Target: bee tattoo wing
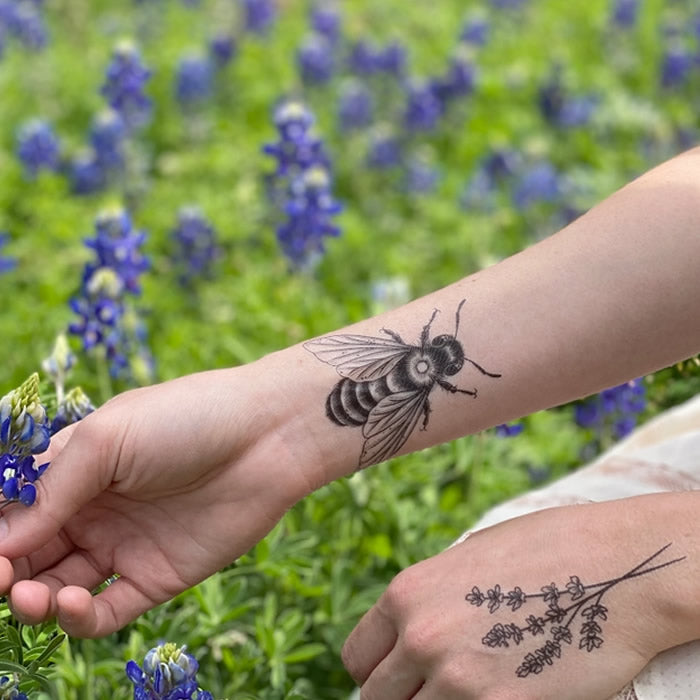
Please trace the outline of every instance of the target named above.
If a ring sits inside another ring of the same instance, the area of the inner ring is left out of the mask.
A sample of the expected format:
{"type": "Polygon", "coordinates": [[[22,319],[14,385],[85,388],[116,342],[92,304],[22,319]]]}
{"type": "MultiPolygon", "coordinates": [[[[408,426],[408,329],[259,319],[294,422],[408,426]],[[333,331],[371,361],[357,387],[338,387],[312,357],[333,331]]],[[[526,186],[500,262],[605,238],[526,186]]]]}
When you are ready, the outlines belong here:
{"type": "Polygon", "coordinates": [[[421,415],[425,412],[430,388],[421,388],[393,393],[382,399],[371,411],[363,428],[363,435],[365,440],[360,458],[360,467],[384,461],[398,452],[415,428],[421,415]]]}
{"type": "Polygon", "coordinates": [[[387,375],[412,348],[408,345],[393,339],[349,334],[341,334],[322,337],[304,343],[304,347],[316,356],[319,360],[336,368],[338,374],[354,381],[370,381],[387,375]]]}

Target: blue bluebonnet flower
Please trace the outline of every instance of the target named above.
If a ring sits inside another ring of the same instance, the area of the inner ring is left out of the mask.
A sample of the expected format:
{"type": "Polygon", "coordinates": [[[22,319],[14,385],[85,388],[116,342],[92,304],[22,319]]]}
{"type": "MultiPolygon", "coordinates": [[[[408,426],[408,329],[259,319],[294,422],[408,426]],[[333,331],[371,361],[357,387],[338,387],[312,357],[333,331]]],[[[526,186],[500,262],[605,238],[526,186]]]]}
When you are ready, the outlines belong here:
{"type": "Polygon", "coordinates": [[[360,129],[369,125],[372,120],[374,108],[374,101],[371,92],[365,84],[355,79],[350,79],[341,84],[338,106],[338,121],[342,130],[360,129]]]}
{"type": "Polygon", "coordinates": [[[594,95],[584,95],[576,96],[570,95],[564,86],[559,69],[555,70],[552,76],[540,89],[538,95],[538,103],[543,117],[551,124],[556,126],[571,127],[583,126],[589,122],[597,105],[598,101],[594,95]]]}
{"type": "Polygon", "coordinates": [[[179,272],[179,279],[182,285],[190,285],[195,279],[210,276],[212,271],[213,264],[220,255],[220,249],[216,241],[216,233],[213,227],[198,207],[186,206],[179,210],[177,227],[172,231],[172,237],[175,248],[173,258],[179,272]]]}
{"type": "Polygon", "coordinates": [[[409,130],[431,130],[436,126],[443,113],[443,105],[436,95],[432,84],[428,81],[409,81],[406,86],[406,104],[403,117],[403,123],[409,130]]]}
{"type": "Polygon", "coordinates": [[[407,61],[407,53],[405,47],[397,42],[391,42],[382,48],[364,40],[359,40],[351,45],[348,60],[348,65],[351,72],[361,76],[367,76],[382,72],[400,77],[404,74],[407,61]]]}
{"type": "Polygon", "coordinates": [[[664,54],[661,67],[661,83],[663,87],[668,88],[684,84],[688,79],[692,70],[695,66],[695,58],[691,52],[681,44],[668,47],[664,54]]]}
{"type": "Polygon", "coordinates": [[[68,426],[78,422],[84,418],[96,409],[89,398],[80,387],[75,387],[68,392],[58,404],[56,413],[52,419],[50,425],[50,434],[53,435],[68,426]]]}
{"type": "Polygon", "coordinates": [[[205,101],[211,96],[213,88],[213,65],[208,57],[192,53],[181,58],[178,65],[175,83],[175,92],[178,102],[185,107],[190,107],[205,101]]]}
{"type": "Polygon", "coordinates": [[[28,506],[32,505],[36,498],[36,489],[34,483],[46,470],[48,464],[37,465],[34,456],[43,452],[48,448],[50,440],[50,428],[46,412],[39,394],[39,376],[35,372],[19,387],[6,394],[0,401],[0,485],[4,499],[2,507],[13,501],[18,501],[28,506]]]}
{"type": "Polygon", "coordinates": [[[275,121],[280,137],[279,142],[264,146],[264,152],[275,157],[277,161],[276,171],[268,178],[271,198],[284,216],[284,221],[277,227],[277,238],[285,254],[296,267],[307,267],[324,251],[323,239],[328,236],[338,236],[341,230],[332,223],[332,218],[340,212],[342,206],[333,198],[331,164],[322,142],[313,132],[314,117],[305,105],[297,101],[289,101],[281,104],[275,112],[275,121]]]}
{"type": "MultiPolygon", "coordinates": [[[[16,267],[16,259],[9,257],[3,257],[0,254],[0,274],[8,272],[16,267]]],[[[0,252],[10,239],[8,232],[0,232],[0,252]]]]}
{"type": "Polygon", "coordinates": [[[129,333],[125,323],[127,309],[125,303],[127,293],[135,295],[140,293],[139,277],[149,266],[149,261],[143,255],[140,249],[145,239],[145,233],[133,230],[130,217],[123,209],[105,211],[96,219],[96,236],[85,241],[85,245],[95,251],[95,259],[86,264],[83,272],[80,296],[70,300],[70,307],[80,318],[69,325],[69,332],[81,338],[83,350],[88,352],[102,347],[113,376],[121,376],[129,366],[129,356],[134,355],[139,345],[129,333]]]}
{"type": "Polygon", "coordinates": [[[520,7],[525,4],[528,0],[491,0],[491,4],[496,8],[501,9],[516,9],[520,7]]]}
{"type": "Polygon", "coordinates": [[[123,118],[119,113],[111,109],[100,111],[93,120],[90,129],[90,142],[94,151],[95,159],[99,166],[106,170],[116,169],[122,167],[124,163],[124,144],[127,134],[127,128],[123,118]]]}
{"type": "Polygon", "coordinates": [[[440,172],[426,157],[415,156],[407,159],[404,165],[404,179],[403,186],[405,190],[412,193],[423,194],[433,191],[438,183],[440,176],[440,172]]]}
{"type": "Polygon", "coordinates": [[[499,437],[514,437],[522,433],[524,429],[524,423],[517,423],[503,424],[495,426],[495,434],[499,437]]]}
{"type": "Polygon", "coordinates": [[[351,71],[361,76],[368,76],[378,72],[377,58],[377,48],[365,40],[358,40],[351,45],[348,60],[348,66],[351,71]]]}
{"type": "Polygon", "coordinates": [[[487,41],[490,28],[489,22],[485,16],[475,14],[465,20],[459,37],[462,42],[478,46],[483,46],[487,41]]]}
{"type": "Polygon", "coordinates": [[[336,4],[327,1],[323,2],[318,2],[311,8],[310,17],[311,28],[317,33],[323,36],[332,44],[336,44],[340,37],[342,17],[336,4]]]}
{"type": "Polygon", "coordinates": [[[129,129],[134,129],[142,126],[149,120],[151,112],[151,101],[144,92],[145,86],[151,75],[151,71],[146,67],[136,46],[131,41],[122,41],[116,47],[106,73],[106,80],[101,90],[102,95],[108,100],[110,106],[119,113],[129,129]]]}
{"type": "Polygon", "coordinates": [[[612,20],[615,25],[622,28],[628,28],[634,26],[637,20],[639,9],[639,0],[614,0],[612,8],[612,20]]]}
{"type": "Polygon", "coordinates": [[[101,166],[93,149],[88,149],[79,153],[73,157],[68,165],[68,174],[71,184],[71,188],[74,193],[81,195],[91,194],[100,190],[105,186],[106,182],[105,170],[101,166]]]}
{"type": "Polygon", "coordinates": [[[543,161],[527,169],[520,177],[514,188],[513,195],[513,202],[517,209],[524,210],[538,202],[554,202],[561,196],[561,183],[559,174],[551,163],[543,161]]]}
{"type": "Polygon", "coordinates": [[[343,206],[332,196],[332,181],[329,171],[318,164],[290,180],[289,199],[285,207],[286,219],[277,229],[277,238],[284,252],[294,265],[301,268],[312,264],[324,251],[324,239],[329,236],[339,236],[340,228],[332,223],[332,218],[341,212],[343,206]]]}
{"type": "Polygon", "coordinates": [[[314,134],[312,129],[315,119],[310,110],[302,103],[296,100],[292,100],[281,103],[274,113],[274,121],[279,133],[280,138],[276,143],[264,145],[263,151],[277,159],[277,167],[274,175],[278,177],[289,174],[293,174],[316,165],[329,166],[329,160],[322,140],[314,134]]]}
{"type": "Polygon", "coordinates": [[[208,692],[200,689],[196,677],[198,663],[194,657],[186,652],[186,646],[179,647],[171,642],[154,647],[146,654],[142,669],[133,659],[126,664],[126,674],[134,686],[134,700],[213,700],[213,696],[208,692]]]}
{"type": "Polygon", "coordinates": [[[27,176],[33,178],[43,169],[55,171],[59,168],[60,154],[60,144],[51,126],[46,121],[35,119],[26,123],[19,129],[17,140],[17,154],[23,165],[27,176]]]}
{"type": "Polygon", "coordinates": [[[47,44],[48,34],[42,11],[42,3],[31,0],[0,0],[0,28],[19,40],[26,48],[37,50],[43,48],[47,44]]]}
{"type": "Polygon", "coordinates": [[[240,0],[243,9],[244,17],[244,26],[246,30],[258,34],[266,34],[275,20],[277,12],[274,0],[240,0]]]}
{"type": "Polygon", "coordinates": [[[97,218],[95,222],[96,236],[85,240],[85,245],[95,251],[96,260],[86,265],[83,275],[83,283],[88,284],[94,273],[103,268],[110,268],[116,272],[124,289],[132,294],[141,293],[139,278],[149,267],[149,260],[142,254],[141,249],[146,237],[144,232],[133,229],[131,218],[125,210],[117,208],[104,211],[97,218]]]}
{"type": "Polygon", "coordinates": [[[0,700],[28,700],[28,696],[18,690],[18,682],[14,679],[8,676],[0,676],[0,700]]]}
{"type": "Polygon", "coordinates": [[[402,147],[398,137],[392,129],[385,125],[379,125],[371,130],[367,156],[367,163],[369,167],[380,170],[396,167],[402,162],[402,147]]]}
{"type": "Polygon", "coordinates": [[[399,77],[404,74],[407,62],[407,51],[405,47],[397,41],[392,41],[376,52],[375,57],[375,64],[378,71],[393,75],[399,77]]]}
{"type": "Polygon", "coordinates": [[[209,43],[209,52],[216,67],[220,70],[230,63],[235,56],[237,51],[237,46],[235,37],[229,33],[220,33],[213,37],[209,43]]]}
{"type": "Polygon", "coordinates": [[[433,95],[442,103],[442,107],[451,100],[470,95],[474,90],[476,79],[476,69],[471,59],[471,53],[463,47],[458,47],[454,53],[447,71],[443,76],[433,79],[431,83],[433,95]]]}
{"type": "Polygon", "coordinates": [[[594,430],[598,441],[602,446],[608,439],[621,439],[630,433],[637,424],[638,416],[646,408],[646,393],[644,384],[641,379],[636,379],[629,382],[607,389],[592,397],[576,403],[574,407],[575,422],[581,427],[594,430]]]}
{"type": "Polygon", "coordinates": [[[319,84],[327,82],[333,77],[335,66],[335,58],[333,46],[324,35],[314,33],[305,37],[297,51],[297,62],[302,79],[306,84],[319,84]]]}

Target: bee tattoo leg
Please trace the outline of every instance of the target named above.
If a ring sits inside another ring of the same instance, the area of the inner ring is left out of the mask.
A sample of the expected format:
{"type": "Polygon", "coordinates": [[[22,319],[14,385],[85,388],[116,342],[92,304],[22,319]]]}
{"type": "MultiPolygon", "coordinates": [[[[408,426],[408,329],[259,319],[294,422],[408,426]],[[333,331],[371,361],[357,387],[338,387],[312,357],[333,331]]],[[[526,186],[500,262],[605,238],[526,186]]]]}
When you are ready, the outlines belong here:
{"type": "Polygon", "coordinates": [[[487,371],[477,363],[469,358],[465,357],[464,359],[469,362],[475,367],[483,374],[487,376],[497,378],[503,376],[499,373],[492,373],[487,371]]]}
{"type": "Polygon", "coordinates": [[[424,431],[427,430],[429,419],[430,414],[432,411],[429,400],[426,398],[423,408],[423,413],[424,415],[422,425],[420,430],[424,431]]]}
{"type": "Polygon", "coordinates": [[[465,394],[470,395],[475,398],[477,397],[477,389],[472,390],[468,390],[460,389],[448,382],[442,379],[436,379],[437,383],[444,389],[452,393],[461,393],[465,394]]]}
{"type": "Polygon", "coordinates": [[[389,329],[381,328],[380,331],[384,333],[390,337],[397,342],[404,345],[406,344],[403,340],[399,334],[389,329]]]}

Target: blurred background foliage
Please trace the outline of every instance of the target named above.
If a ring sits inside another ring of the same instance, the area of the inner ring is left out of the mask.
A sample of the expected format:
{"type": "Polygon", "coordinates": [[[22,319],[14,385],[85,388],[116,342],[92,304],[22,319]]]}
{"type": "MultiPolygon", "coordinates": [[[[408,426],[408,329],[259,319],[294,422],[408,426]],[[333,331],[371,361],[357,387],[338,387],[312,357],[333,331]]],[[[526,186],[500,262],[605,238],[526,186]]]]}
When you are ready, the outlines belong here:
{"type": "MultiPolygon", "coordinates": [[[[136,229],[146,232],[143,251],[150,261],[136,305],[146,327],[154,381],[247,362],[266,353],[348,324],[463,277],[548,236],[638,174],[696,143],[700,102],[700,16],[692,0],[548,0],[441,0],[437,3],[351,0],[331,4],[277,0],[269,27],[260,33],[245,20],[256,0],[141,0],[20,0],[40,13],[46,35],[37,47],[3,32],[0,87],[0,228],[9,234],[0,252],[16,262],[11,270],[0,267],[0,332],[5,350],[1,384],[9,391],[39,366],[59,333],[76,319],[67,302],[79,293],[96,217],[105,206],[127,206],[136,229]],[[333,165],[333,195],[344,207],[335,221],[341,231],[310,264],[294,266],[283,254],[274,235],[279,216],[267,195],[274,162],[261,148],[278,140],[273,117],[281,99],[301,99],[318,119],[315,128],[333,165]],[[152,75],[144,89],[153,105],[150,121],[127,139],[124,169],[90,194],[77,194],[70,166],[85,148],[92,119],[107,103],[100,91],[116,45],[124,36],[133,40],[152,75]],[[180,285],[172,235],[182,206],[198,206],[215,230],[219,253],[207,278],[180,285]],[[212,87],[203,99],[184,105],[175,88],[179,63],[189,51],[208,57],[210,40],[222,32],[236,42],[234,57],[214,71],[212,87]],[[21,127],[33,118],[49,123],[60,143],[60,164],[29,177],[16,151],[21,127]],[[371,47],[398,46],[406,61],[396,70],[360,70],[350,60],[360,41],[371,47]],[[338,122],[342,96],[358,84],[372,96],[370,123],[350,128],[338,122]],[[316,9],[340,13],[340,37],[315,54],[305,51],[316,9]],[[395,161],[369,164],[380,140],[395,139],[401,154],[395,161]],[[444,96],[448,77],[456,93],[444,96]]],[[[268,537],[233,566],[105,640],[64,642],[49,673],[53,696],[63,699],[128,698],[133,693],[122,668],[163,639],[187,645],[200,662],[199,683],[217,698],[345,698],[353,687],[338,658],[343,639],[399,569],[439,552],[489,506],[573,468],[643,419],[696,393],[699,381],[694,361],[642,378],[633,399],[619,393],[590,399],[599,402],[584,417],[581,403],[526,417],[510,440],[492,431],[398,459],[328,486],[297,505],[268,537]]],[[[79,339],[71,338],[79,360],[72,379],[98,402],[134,384],[134,376],[116,377],[107,391],[92,355],[81,353],[79,339]]],[[[31,650],[45,638],[10,621],[3,611],[7,637],[31,650]]]]}

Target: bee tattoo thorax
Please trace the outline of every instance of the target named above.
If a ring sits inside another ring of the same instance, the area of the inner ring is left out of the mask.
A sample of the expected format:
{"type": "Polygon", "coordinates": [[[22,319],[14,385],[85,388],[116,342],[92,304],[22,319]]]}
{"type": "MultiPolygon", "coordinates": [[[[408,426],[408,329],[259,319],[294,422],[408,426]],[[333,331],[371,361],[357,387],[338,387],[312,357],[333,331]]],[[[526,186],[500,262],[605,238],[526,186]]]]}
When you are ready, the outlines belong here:
{"type": "Polygon", "coordinates": [[[454,335],[442,334],[430,339],[430,328],[438,313],[437,308],[422,330],[418,345],[407,344],[395,331],[381,329],[385,337],[344,334],[326,336],[306,342],[303,346],[323,362],[334,367],[342,378],[332,389],[326,400],[326,413],[329,419],[339,426],[361,426],[365,440],[359,462],[361,467],[385,460],[399,451],[422,417],[422,430],[428,427],[430,411],[429,395],[436,385],[449,392],[477,397],[477,389],[460,389],[446,379],[459,373],[467,361],[485,376],[499,378],[501,374],[489,372],[465,355],[463,346],[457,338],[462,300],[457,308],[454,335]]]}

